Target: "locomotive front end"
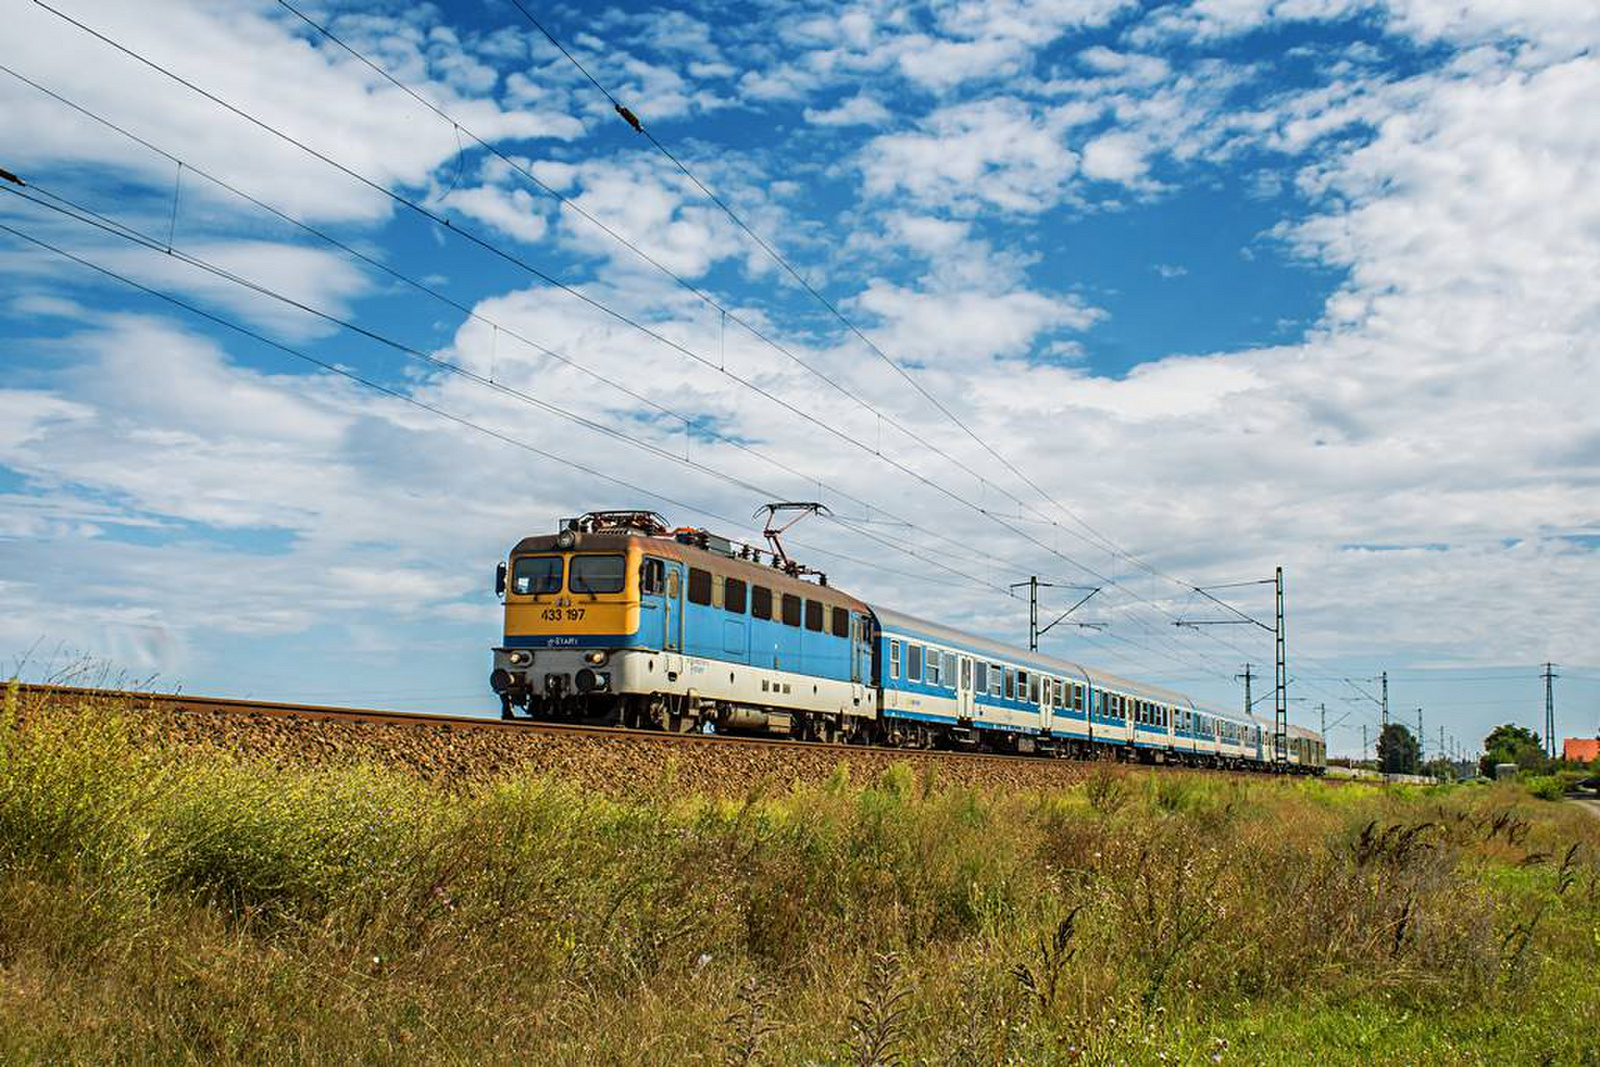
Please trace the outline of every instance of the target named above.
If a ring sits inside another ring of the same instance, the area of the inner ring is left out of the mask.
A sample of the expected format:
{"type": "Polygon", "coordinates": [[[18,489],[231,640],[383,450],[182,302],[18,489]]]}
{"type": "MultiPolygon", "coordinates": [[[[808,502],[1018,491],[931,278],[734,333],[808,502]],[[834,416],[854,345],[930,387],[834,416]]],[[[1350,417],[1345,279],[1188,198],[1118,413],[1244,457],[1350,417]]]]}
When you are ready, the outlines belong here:
{"type": "Polygon", "coordinates": [[[616,705],[626,653],[639,646],[640,614],[639,579],[642,550],[636,539],[621,531],[583,532],[569,526],[556,535],[523,539],[500,568],[496,584],[505,604],[503,641],[494,651],[490,685],[500,698],[503,718],[512,718],[517,707],[540,717],[581,719],[607,717],[616,705]]]}

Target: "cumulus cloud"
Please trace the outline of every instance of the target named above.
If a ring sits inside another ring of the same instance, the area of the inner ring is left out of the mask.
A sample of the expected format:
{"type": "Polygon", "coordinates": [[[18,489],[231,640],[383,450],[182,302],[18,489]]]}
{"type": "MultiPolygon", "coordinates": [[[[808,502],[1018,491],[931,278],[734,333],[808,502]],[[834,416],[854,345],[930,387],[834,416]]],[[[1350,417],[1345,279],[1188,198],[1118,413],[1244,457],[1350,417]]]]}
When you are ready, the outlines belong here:
{"type": "Polygon", "coordinates": [[[875,98],[861,93],[826,109],[807,108],[803,113],[807,122],[821,126],[882,126],[891,119],[890,111],[875,98]]]}
{"type": "Polygon", "coordinates": [[[863,150],[862,165],[867,192],[884,196],[902,192],[923,203],[955,209],[986,205],[1014,212],[1037,213],[1057,204],[1078,168],[1078,156],[1065,145],[1063,116],[1043,113],[1018,100],[1001,98],[946,107],[929,115],[918,131],[881,135],[863,150]]]}

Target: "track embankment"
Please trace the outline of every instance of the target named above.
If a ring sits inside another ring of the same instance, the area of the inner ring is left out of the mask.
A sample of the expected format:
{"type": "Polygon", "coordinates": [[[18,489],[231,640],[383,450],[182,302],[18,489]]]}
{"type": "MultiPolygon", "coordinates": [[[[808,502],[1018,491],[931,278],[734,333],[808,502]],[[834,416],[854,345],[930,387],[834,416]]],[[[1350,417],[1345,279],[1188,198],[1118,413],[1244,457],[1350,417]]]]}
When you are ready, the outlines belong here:
{"type": "Polygon", "coordinates": [[[922,778],[946,784],[1021,789],[1058,788],[1082,780],[1092,766],[1081,762],[970,754],[901,751],[744,738],[665,734],[432,715],[52,686],[20,686],[17,697],[19,726],[63,710],[117,717],[146,742],[161,747],[217,751],[283,766],[383,765],[431,780],[467,785],[515,773],[551,774],[608,795],[695,793],[732,796],[823,782],[844,771],[854,781],[870,780],[897,763],[908,765],[922,778]]]}

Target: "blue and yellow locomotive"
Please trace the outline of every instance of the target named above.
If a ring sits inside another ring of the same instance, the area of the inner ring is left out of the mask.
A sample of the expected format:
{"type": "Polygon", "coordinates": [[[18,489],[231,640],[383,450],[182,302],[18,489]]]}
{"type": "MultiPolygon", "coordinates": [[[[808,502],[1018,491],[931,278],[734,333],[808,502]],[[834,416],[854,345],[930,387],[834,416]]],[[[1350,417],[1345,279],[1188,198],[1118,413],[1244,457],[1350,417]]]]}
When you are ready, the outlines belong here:
{"type": "Polygon", "coordinates": [[[977,636],[858,600],[780,560],[768,566],[756,551],[696,528],[673,529],[650,512],[595,512],[564,523],[557,534],[522,539],[500,567],[496,586],[505,599],[504,640],[495,651],[491,685],[501,699],[502,713],[680,731],[704,729],[908,747],[949,747],[1237,767],[1281,767],[1320,774],[1326,762],[1321,737],[1291,726],[1284,761],[1274,761],[1272,725],[1256,717],[1206,708],[1181,694],[977,636]]]}

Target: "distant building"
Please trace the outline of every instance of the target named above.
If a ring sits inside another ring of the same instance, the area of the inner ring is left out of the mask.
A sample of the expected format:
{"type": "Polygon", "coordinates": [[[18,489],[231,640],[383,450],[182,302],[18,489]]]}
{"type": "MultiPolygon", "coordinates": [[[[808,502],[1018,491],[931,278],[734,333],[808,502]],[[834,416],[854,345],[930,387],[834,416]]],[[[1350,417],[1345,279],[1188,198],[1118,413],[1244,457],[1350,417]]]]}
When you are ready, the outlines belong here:
{"type": "Polygon", "coordinates": [[[1590,763],[1600,757],[1600,738],[1565,738],[1563,744],[1563,750],[1562,757],[1564,761],[1583,763],[1590,763]]]}

